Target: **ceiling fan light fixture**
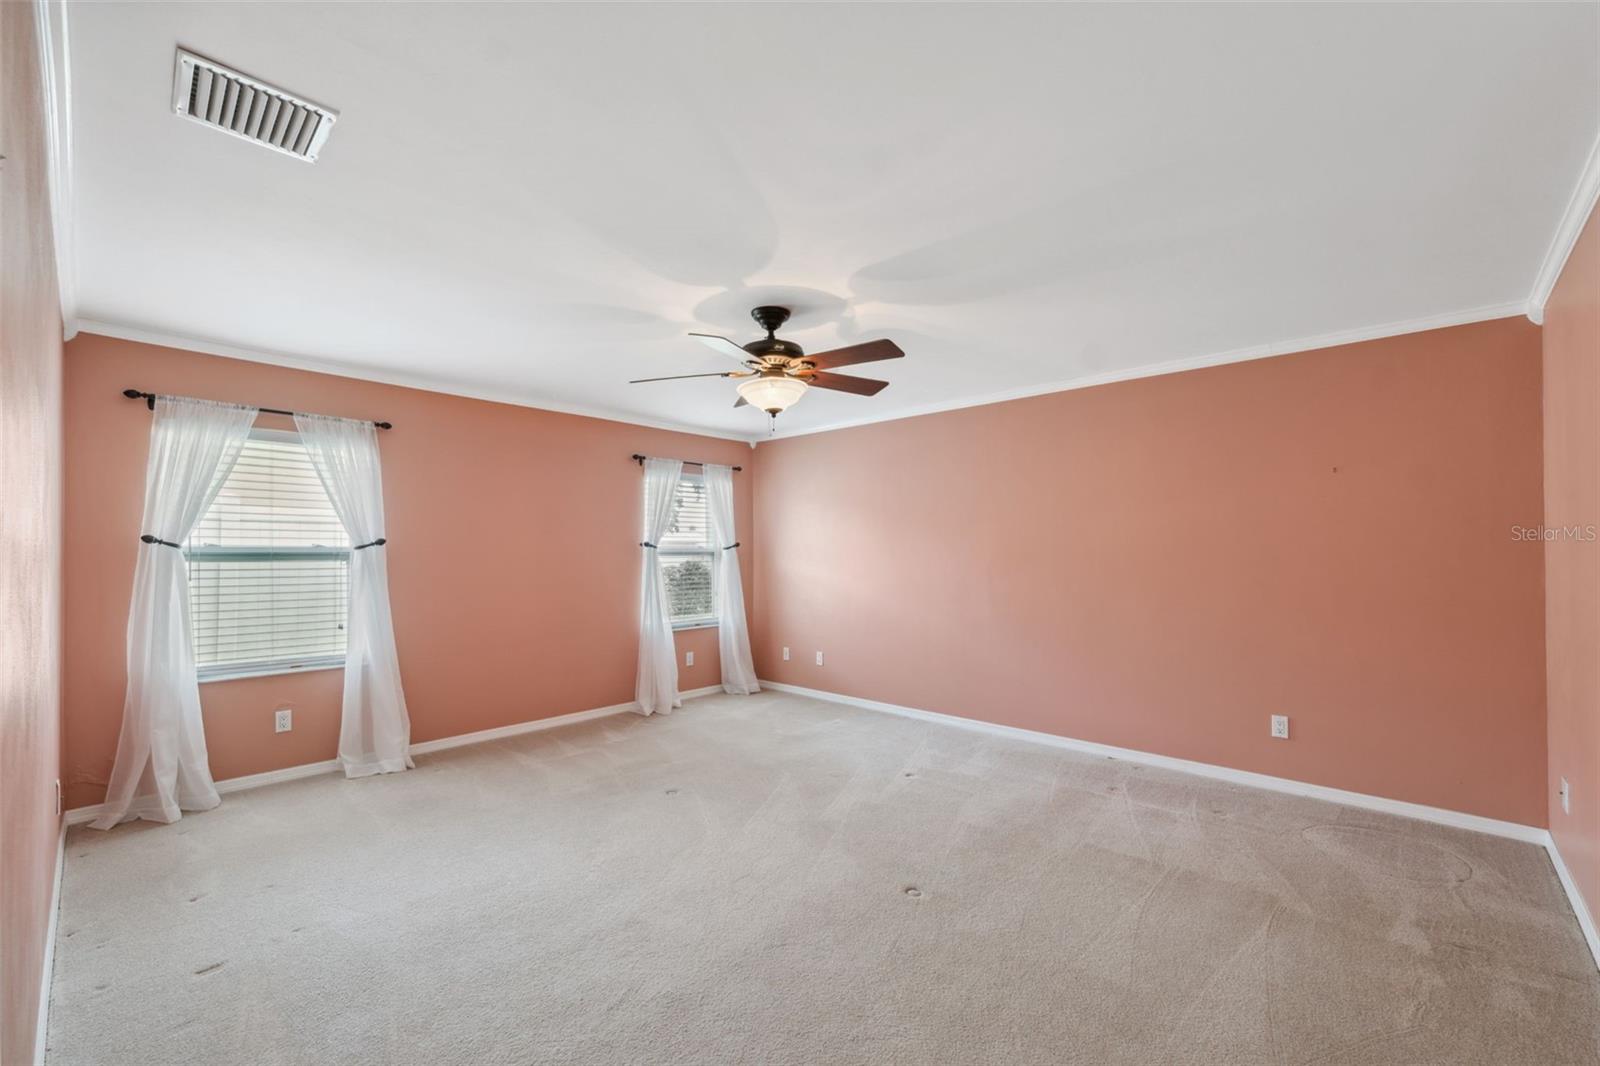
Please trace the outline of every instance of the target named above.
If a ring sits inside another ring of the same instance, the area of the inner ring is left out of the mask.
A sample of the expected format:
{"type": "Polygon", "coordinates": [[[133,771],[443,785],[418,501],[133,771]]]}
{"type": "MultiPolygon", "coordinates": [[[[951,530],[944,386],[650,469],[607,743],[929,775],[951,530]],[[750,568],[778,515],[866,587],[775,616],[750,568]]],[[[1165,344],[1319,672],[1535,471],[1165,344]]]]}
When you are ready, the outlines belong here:
{"type": "Polygon", "coordinates": [[[774,337],[775,330],[789,318],[788,308],[765,306],[756,308],[751,314],[768,332],[767,338],[740,345],[725,337],[692,331],[689,335],[740,364],[740,371],[685,374],[635,379],[629,384],[712,377],[743,379],[736,389],[740,397],[735,407],[751,406],[770,415],[775,432],[776,416],[799,401],[811,386],[861,396],[874,396],[890,384],[886,381],[832,372],[834,368],[903,357],[905,353],[892,341],[882,338],[809,355],[797,344],[774,337]]]}
{"type": "Polygon", "coordinates": [[[804,395],[808,387],[806,381],[784,375],[763,375],[742,381],[737,387],[738,394],[749,404],[774,415],[790,407],[804,395]]]}

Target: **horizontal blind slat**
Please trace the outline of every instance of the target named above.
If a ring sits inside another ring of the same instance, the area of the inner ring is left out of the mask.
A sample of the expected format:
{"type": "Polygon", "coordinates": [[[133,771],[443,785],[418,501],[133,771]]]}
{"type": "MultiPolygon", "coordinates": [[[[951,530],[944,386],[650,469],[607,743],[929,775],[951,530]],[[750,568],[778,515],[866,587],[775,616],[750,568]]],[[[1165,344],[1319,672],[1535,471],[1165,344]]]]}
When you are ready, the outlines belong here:
{"type": "Polygon", "coordinates": [[[712,544],[708,502],[704,480],[698,476],[685,476],[679,480],[675,496],[673,515],[666,532],[658,541],[658,556],[667,593],[669,619],[674,622],[695,621],[712,618],[715,612],[714,579],[716,546],[712,544]]]}
{"type": "Polygon", "coordinates": [[[196,663],[203,669],[257,668],[342,657],[346,647],[350,541],[302,444],[297,440],[250,437],[217,496],[189,538],[189,578],[196,663]]]}

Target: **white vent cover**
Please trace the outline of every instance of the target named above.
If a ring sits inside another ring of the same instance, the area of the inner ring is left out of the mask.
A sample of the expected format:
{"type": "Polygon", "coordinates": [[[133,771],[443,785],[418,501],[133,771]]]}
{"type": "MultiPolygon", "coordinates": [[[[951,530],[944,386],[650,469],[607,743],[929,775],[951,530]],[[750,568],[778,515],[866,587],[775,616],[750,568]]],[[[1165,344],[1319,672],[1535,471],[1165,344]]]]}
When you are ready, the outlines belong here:
{"type": "Polygon", "coordinates": [[[177,49],[172,100],[175,113],[209,127],[309,162],[315,161],[339,113],[182,49],[177,49]]]}

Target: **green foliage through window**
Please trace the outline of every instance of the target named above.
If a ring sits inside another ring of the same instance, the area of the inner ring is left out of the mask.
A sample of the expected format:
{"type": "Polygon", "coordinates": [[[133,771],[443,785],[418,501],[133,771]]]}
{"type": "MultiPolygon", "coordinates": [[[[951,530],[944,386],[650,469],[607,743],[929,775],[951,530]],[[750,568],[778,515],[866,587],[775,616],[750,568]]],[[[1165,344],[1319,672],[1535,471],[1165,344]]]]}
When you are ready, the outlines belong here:
{"type": "Polygon", "coordinates": [[[698,476],[686,476],[680,480],[677,490],[674,513],[666,534],[661,539],[658,555],[666,588],[669,619],[675,625],[715,622],[714,566],[717,547],[712,544],[705,485],[698,476]]]}

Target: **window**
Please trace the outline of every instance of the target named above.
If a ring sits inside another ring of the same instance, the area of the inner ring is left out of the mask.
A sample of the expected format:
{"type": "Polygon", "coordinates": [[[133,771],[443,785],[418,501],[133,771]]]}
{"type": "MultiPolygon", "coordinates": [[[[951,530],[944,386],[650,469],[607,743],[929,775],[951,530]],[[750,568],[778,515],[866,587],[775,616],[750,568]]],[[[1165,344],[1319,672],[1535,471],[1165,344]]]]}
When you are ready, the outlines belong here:
{"type": "Polygon", "coordinates": [[[200,679],[340,666],[345,655],[350,543],[302,444],[294,433],[256,429],[243,447],[239,460],[187,543],[195,657],[200,679]]]}
{"type": "Polygon", "coordinates": [[[658,554],[668,601],[668,618],[675,629],[716,624],[713,588],[716,548],[712,544],[705,486],[700,476],[683,476],[678,483],[673,518],[658,546],[658,554]]]}

